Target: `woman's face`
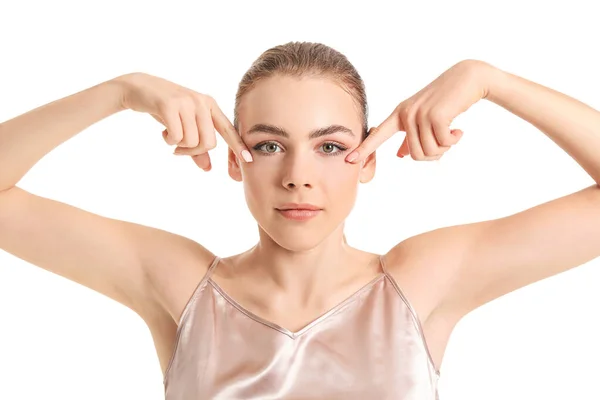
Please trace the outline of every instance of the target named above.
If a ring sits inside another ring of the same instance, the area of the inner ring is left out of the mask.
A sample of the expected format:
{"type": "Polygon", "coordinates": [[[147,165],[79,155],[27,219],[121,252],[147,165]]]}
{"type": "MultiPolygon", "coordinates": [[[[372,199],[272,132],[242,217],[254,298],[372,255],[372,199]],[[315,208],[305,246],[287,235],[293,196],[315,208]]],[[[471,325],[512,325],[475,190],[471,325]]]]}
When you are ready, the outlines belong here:
{"type": "Polygon", "coordinates": [[[261,81],[242,97],[238,110],[239,133],[252,154],[253,162],[249,163],[241,162],[229,149],[229,174],[233,179],[243,182],[246,200],[250,211],[262,229],[279,245],[293,251],[307,250],[316,246],[337,229],[343,229],[343,222],[354,206],[359,182],[368,182],[373,176],[375,168],[375,156],[374,152],[364,163],[352,164],[345,161],[345,157],[360,144],[362,131],[361,117],[353,98],[334,82],[325,78],[300,78],[285,76],[276,76],[261,81]],[[288,218],[279,210],[287,203],[309,203],[321,209],[314,217],[300,221],[288,218]]]}

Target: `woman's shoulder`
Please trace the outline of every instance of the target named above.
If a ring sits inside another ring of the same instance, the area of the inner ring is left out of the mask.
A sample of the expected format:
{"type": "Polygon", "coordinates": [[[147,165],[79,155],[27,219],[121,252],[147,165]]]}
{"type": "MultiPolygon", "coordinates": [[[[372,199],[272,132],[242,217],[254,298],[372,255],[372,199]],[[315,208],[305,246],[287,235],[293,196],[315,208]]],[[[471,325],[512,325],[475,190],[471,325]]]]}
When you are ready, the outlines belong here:
{"type": "Polygon", "coordinates": [[[438,231],[432,231],[422,234],[413,236],[399,243],[381,256],[387,273],[392,277],[400,289],[411,304],[422,321],[426,321],[440,305],[441,295],[445,280],[449,278],[445,273],[451,270],[449,263],[451,259],[446,248],[442,243],[444,242],[443,235],[438,231]]]}
{"type": "Polygon", "coordinates": [[[158,248],[148,250],[153,259],[146,264],[146,273],[150,283],[157,306],[163,309],[162,312],[168,313],[175,323],[179,322],[183,311],[198,284],[206,274],[209,268],[217,258],[216,254],[191,238],[168,232],[156,230],[155,234],[161,237],[160,244],[155,240],[158,248]]]}

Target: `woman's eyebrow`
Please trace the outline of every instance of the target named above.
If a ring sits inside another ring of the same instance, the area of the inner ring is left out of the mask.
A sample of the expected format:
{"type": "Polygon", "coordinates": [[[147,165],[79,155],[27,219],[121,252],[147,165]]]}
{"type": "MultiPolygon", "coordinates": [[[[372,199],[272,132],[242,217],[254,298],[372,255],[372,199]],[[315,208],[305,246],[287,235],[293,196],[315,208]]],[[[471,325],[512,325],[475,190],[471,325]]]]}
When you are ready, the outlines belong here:
{"type": "MultiPolygon", "coordinates": [[[[319,137],[332,134],[338,132],[344,133],[349,135],[353,137],[355,136],[351,129],[341,125],[332,125],[325,127],[316,129],[310,132],[309,137],[311,140],[319,137]]],[[[268,124],[254,124],[247,132],[248,135],[255,133],[262,132],[284,137],[289,138],[290,134],[283,129],[283,128],[268,124]]]]}

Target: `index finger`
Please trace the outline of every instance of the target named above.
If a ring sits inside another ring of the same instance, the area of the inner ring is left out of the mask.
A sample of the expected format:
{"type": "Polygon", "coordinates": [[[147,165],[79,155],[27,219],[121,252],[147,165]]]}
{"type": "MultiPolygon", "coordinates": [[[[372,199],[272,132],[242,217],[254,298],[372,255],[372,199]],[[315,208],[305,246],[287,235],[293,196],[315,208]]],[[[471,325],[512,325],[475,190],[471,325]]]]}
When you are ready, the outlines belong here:
{"type": "Polygon", "coordinates": [[[219,132],[231,149],[243,159],[247,162],[252,162],[253,160],[251,155],[246,145],[243,141],[240,135],[224,113],[222,111],[217,104],[216,101],[212,101],[210,107],[211,115],[215,129],[219,132]]]}
{"type": "Polygon", "coordinates": [[[370,132],[366,139],[352,152],[346,157],[346,161],[353,163],[357,163],[361,162],[365,159],[379,147],[383,143],[397,132],[403,130],[403,129],[397,107],[392,114],[377,127],[371,128],[370,132]]]}

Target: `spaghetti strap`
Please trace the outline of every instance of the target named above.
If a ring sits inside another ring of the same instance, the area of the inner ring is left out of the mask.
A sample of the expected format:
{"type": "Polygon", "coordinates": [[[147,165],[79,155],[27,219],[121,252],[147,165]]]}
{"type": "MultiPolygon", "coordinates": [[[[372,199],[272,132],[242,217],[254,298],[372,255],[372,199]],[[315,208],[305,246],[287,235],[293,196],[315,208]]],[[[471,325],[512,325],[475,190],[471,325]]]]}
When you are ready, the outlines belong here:
{"type": "Polygon", "coordinates": [[[441,377],[440,376],[440,372],[436,367],[430,352],[429,347],[426,340],[420,318],[413,306],[406,296],[398,283],[394,277],[388,272],[383,259],[383,256],[380,256],[380,261],[383,272],[393,286],[395,290],[407,307],[411,314],[415,327],[418,332],[425,347],[429,363],[435,372],[437,378],[441,377]]]}
{"type": "Polygon", "coordinates": [[[215,256],[215,257],[194,290],[187,302],[181,314],[177,325],[174,349],[172,353],[166,368],[163,379],[163,385],[165,384],[175,358],[176,350],[178,347],[182,329],[184,324],[185,324],[191,309],[194,305],[202,290],[206,287],[206,283],[214,271],[219,262],[220,258],[219,256],[215,256]]]}
{"type": "Polygon", "coordinates": [[[220,260],[220,258],[219,256],[215,256],[205,275],[206,275],[203,280],[207,280],[212,274],[218,264],[220,260]]]}
{"type": "Polygon", "coordinates": [[[197,285],[189,299],[181,314],[178,324],[180,326],[188,312],[188,311],[191,306],[195,301],[199,294],[206,285],[206,283],[216,268],[221,258],[219,256],[215,256],[209,267],[202,278],[197,285]]]}
{"type": "Polygon", "coordinates": [[[379,255],[379,263],[381,267],[381,269],[384,275],[391,277],[388,272],[383,259],[383,255],[379,255]]]}

